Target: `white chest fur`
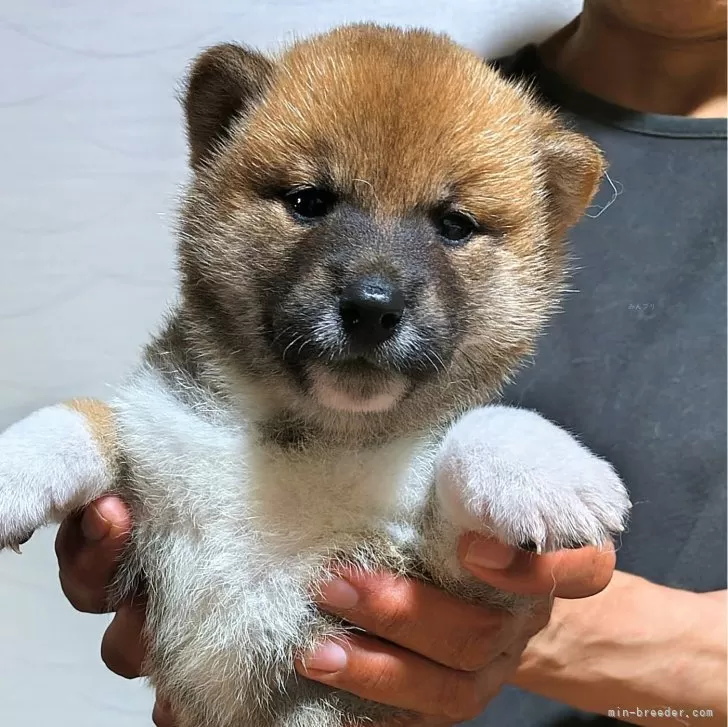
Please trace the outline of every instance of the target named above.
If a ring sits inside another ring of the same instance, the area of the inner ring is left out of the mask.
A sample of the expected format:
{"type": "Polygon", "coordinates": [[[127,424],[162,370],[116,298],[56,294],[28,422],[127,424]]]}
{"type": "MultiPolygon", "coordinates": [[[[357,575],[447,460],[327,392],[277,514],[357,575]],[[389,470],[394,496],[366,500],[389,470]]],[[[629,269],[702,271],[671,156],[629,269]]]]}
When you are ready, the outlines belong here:
{"type": "MultiPolygon", "coordinates": [[[[152,632],[152,661],[166,666],[152,676],[162,689],[166,679],[196,686],[222,725],[241,709],[265,702],[292,672],[294,654],[334,627],[313,613],[309,588],[320,579],[329,557],[337,553],[351,554],[370,543],[374,534],[391,546],[394,553],[416,535],[414,525],[431,487],[435,446],[420,439],[398,440],[377,448],[354,451],[319,448],[291,453],[260,441],[252,427],[227,410],[195,409],[169,393],[155,373],[145,369],[120,391],[115,403],[123,453],[129,459],[133,495],[140,513],[134,532],[138,564],[149,584],[147,623],[152,632]],[[219,674],[232,675],[226,680],[212,680],[219,674]]],[[[375,559],[389,554],[374,552],[375,559]]]]}
{"type": "Polygon", "coordinates": [[[237,421],[231,411],[208,409],[203,412],[189,406],[170,393],[153,371],[145,370],[122,390],[116,402],[124,451],[131,461],[145,509],[155,520],[166,521],[168,526],[218,530],[226,524],[265,547],[269,555],[281,557],[329,552],[358,534],[395,531],[404,523],[411,521],[426,499],[432,481],[432,464],[435,452],[434,442],[416,437],[401,439],[375,447],[356,450],[318,446],[304,450],[287,450],[264,442],[242,417],[237,421]]]}

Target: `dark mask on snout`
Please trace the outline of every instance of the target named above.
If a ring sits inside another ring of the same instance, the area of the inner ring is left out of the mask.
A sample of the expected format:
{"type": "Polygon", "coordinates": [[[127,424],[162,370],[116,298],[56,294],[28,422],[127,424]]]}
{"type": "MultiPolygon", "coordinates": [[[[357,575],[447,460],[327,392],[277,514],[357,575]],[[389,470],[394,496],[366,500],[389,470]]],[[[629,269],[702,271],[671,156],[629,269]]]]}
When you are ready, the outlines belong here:
{"type": "Polygon", "coordinates": [[[300,240],[277,273],[259,283],[266,293],[263,304],[265,334],[269,344],[303,386],[307,386],[310,365],[314,362],[335,371],[371,379],[388,374],[401,374],[412,384],[430,378],[447,365],[456,345],[462,311],[462,297],[456,275],[446,259],[442,241],[434,231],[431,220],[423,218],[376,220],[372,214],[345,203],[337,203],[335,196],[313,188],[286,195],[287,206],[303,228],[300,240]]]}

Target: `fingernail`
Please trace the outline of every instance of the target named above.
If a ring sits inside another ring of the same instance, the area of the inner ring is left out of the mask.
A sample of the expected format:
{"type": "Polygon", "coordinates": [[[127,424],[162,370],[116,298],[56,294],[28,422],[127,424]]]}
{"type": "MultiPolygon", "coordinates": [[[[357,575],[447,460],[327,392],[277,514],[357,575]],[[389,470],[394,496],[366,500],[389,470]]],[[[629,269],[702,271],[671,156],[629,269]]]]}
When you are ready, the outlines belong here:
{"type": "Polygon", "coordinates": [[[105,518],[96,504],[92,504],[87,509],[82,518],[81,525],[82,532],[85,538],[91,541],[101,541],[109,532],[112,524],[105,518]]]}
{"type": "Polygon", "coordinates": [[[479,539],[472,542],[469,547],[465,556],[465,564],[491,570],[503,570],[509,567],[513,563],[516,554],[512,548],[494,540],[479,539]]]}
{"type": "Polygon", "coordinates": [[[328,642],[321,645],[304,657],[302,661],[306,672],[311,672],[334,673],[342,671],[347,666],[347,655],[344,649],[340,646],[332,642],[328,642]]]}
{"type": "Polygon", "coordinates": [[[322,585],[320,593],[320,601],[322,605],[326,605],[335,609],[348,610],[356,606],[359,600],[359,595],[355,589],[346,581],[339,579],[334,579],[322,585]]]}

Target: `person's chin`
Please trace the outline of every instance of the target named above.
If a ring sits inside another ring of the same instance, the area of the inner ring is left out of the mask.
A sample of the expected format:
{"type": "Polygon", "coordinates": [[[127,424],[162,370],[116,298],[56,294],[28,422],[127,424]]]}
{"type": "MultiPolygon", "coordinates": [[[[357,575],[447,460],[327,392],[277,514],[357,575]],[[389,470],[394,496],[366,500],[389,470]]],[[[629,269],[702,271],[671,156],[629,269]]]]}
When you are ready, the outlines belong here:
{"type": "Polygon", "coordinates": [[[309,371],[311,394],[318,404],[329,410],[354,414],[382,413],[391,409],[403,398],[407,390],[407,380],[400,374],[370,371],[357,371],[355,367],[340,367],[335,369],[321,364],[314,364],[309,371]]]}

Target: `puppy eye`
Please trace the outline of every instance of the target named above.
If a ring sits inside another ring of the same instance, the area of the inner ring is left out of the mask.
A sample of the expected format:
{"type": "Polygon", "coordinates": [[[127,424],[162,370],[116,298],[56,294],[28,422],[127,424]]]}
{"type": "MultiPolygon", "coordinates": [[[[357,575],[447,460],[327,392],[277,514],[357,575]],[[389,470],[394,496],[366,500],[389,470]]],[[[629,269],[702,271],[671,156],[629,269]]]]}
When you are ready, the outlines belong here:
{"type": "Polygon", "coordinates": [[[463,213],[454,211],[441,214],[435,221],[438,232],[448,244],[461,244],[467,242],[477,230],[478,225],[472,218],[463,213]]]}
{"type": "Polygon", "coordinates": [[[336,198],[334,194],[326,190],[312,187],[289,191],[283,195],[283,199],[296,216],[307,219],[313,219],[322,217],[328,214],[336,203],[336,198]]]}

